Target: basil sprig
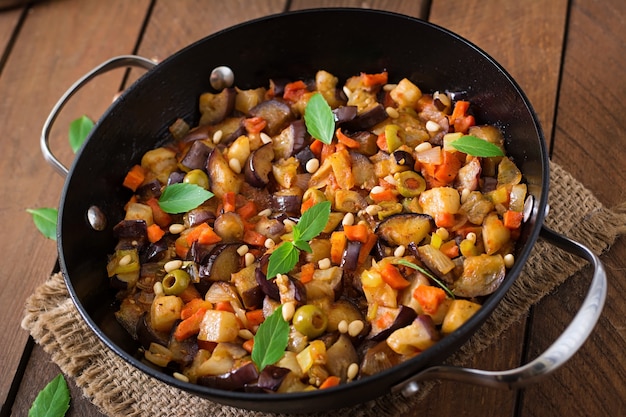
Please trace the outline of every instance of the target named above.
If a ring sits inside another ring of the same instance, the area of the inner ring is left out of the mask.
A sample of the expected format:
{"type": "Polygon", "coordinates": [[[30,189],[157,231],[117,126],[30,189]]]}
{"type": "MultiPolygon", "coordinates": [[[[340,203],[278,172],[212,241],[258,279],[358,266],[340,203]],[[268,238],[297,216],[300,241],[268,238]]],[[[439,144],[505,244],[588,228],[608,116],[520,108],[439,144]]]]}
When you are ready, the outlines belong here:
{"type": "Polygon", "coordinates": [[[158,201],[158,203],[162,210],[167,213],[174,214],[186,212],[196,208],[201,204],[212,197],[214,194],[195,184],[189,183],[177,183],[166,186],[158,201]]]}
{"type": "Polygon", "coordinates": [[[268,365],[272,365],[282,358],[288,343],[290,329],[289,325],[284,319],[282,313],[282,303],[258,328],[254,338],[254,343],[251,355],[252,360],[260,372],[268,365]]]}
{"type": "Polygon", "coordinates": [[[31,406],[28,413],[28,417],[63,417],[69,408],[70,394],[67,384],[62,374],[59,374],[51,381],[39,392],[31,406]]]}
{"type": "Polygon", "coordinates": [[[292,270],[298,261],[300,249],[310,253],[312,250],[308,242],[315,237],[320,234],[328,222],[330,214],[330,202],[325,201],[317,204],[305,211],[298,223],[294,225],[292,233],[293,237],[293,241],[285,241],[273,251],[270,255],[267,274],[267,279],[271,279],[278,274],[287,273],[292,270]]]}
{"type": "Polygon", "coordinates": [[[321,141],[326,144],[331,144],[335,130],[335,119],[332,110],[324,98],[321,93],[315,93],[310,98],[305,109],[304,119],[307,130],[312,137],[321,141]]]}
{"type": "Polygon", "coordinates": [[[504,154],[500,147],[492,143],[472,135],[465,135],[450,143],[450,145],[459,151],[472,156],[481,157],[491,157],[504,156],[504,154]]]}

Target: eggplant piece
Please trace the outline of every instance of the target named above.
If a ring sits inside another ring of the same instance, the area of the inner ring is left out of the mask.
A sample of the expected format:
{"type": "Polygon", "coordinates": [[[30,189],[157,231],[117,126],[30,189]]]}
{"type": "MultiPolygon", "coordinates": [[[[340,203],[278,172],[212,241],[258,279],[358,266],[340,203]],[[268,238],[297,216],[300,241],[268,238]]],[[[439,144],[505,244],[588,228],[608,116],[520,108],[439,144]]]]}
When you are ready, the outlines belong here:
{"type": "Polygon", "coordinates": [[[313,279],[305,284],[306,294],[307,298],[311,300],[317,300],[324,299],[333,301],[339,298],[343,289],[343,269],[337,266],[333,266],[327,269],[316,269],[313,275],[313,279]]]}
{"type": "Polygon", "coordinates": [[[185,173],[180,171],[173,171],[175,172],[171,172],[169,176],[168,175],[167,185],[170,185],[178,183],[182,183],[185,176],[185,173]]]}
{"type": "Polygon", "coordinates": [[[357,149],[358,153],[370,157],[374,155],[379,151],[377,143],[377,135],[369,131],[360,131],[348,134],[347,131],[343,133],[347,135],[358,142],[359,142],[359,146],[357,149]]]}
{"type": "MultiPolygon", "coordinates": [[[[195,337],[190,337],[181,341],[176,340],[173,336],[174,332],[172,331],[170,335],[169,343],[167,344],[168,348],[172,354],[172,361],[184,368],[191,365],[199,349],[197,341],[195,337]]],[[[177,323],[174,328],[176,328],[180,323],[177,323]]]]}
{"type": "Polygon", "coordinates": [[[150,343],[155,343],[164,346],[168,346],[168,340],[167,333],[157,331],[148,323],[147,316],[147,312],[144,312],[141,317],[138,321],[134,332],[138,341],[145,349],[149,349],[150,343]]]}
{"type": "Polygon", "coordinates": [[[341,125],[354,119],[357,115],[357,110],[358,110],[357,106],[353,106],[341,106],[336,108],[332,110],[334,117],[336,125],[341,125]]]}
{"type": "Polygon", "coordinates": [[[372,320],[372,327],[368,338],[375,341],[380,341],[384,340],[396,330],[409,325],[416,319],[417,313],[412,308],[402,305],[398,308],[389,308],[380,306],[378,307],[377,316],[382,316],[390,313],[395,315],[394,320],[390,326],[386,328],[378,328],[375,324],[378,320],[372,320]]]}
{"type": "Polygon", "coordinates": [[[288,123],[294,119],[294,116],[289,105],[283,101],[278,99],[271,99],[263,102],[251,109],[249,115],[253,117],[261,117],[268,123],[264,130],[268,135],[272,136],[277,135],[280,131],[286,127],[288,123]]]}
{"type": "Polygon", "coordinates": [[[226,212],[221,214],[215,219],[213,227],[215,233],[221,237],[224,243],[231,242],[241,242],[245,233],[244,223],[239,214],[235,212],[226,212]]]}
{"type": "Polygon", "coordinates": [[[272,162],[275,156],[274,148],[272,143],[267,143],[251,153],[245,166],[244,172],[246,180],[252,186],[260,188],[265,187],[269,181],[269,175],[272,170],[272,162]]]}
{"type": "Polygon", "coordinates": [[[189,170],[197,169],[206,170],[207,162],[209,156],[212,150],[212,148],[202,141],[198,140],[193,143],[185,155],[180,162],[180,164],[189,170]]]}
{"type": "Polygon", "coordinates": [[[211,126],[209,125],[205,125],[192,128],[181,140],[182,143],[187,143],[200,140],[205,140],[210,138],[210,134],[211,126]]]}
{"type": "Polygon", "coordinates": [[[272,209],[276,212],[285,213],[290,216],[299,216],[301,208],[302,200],[302,195],[293,191],[292,189],[287,189],[285,190],[280,190],[272,195],[272,209]]]}
{"type": "Polygon", "coordinates": [[[136,191],[137,196],[138,196],[140,201],[146,201],[152,198],[159,198],[161,194],[161,184],[157,179],[153,179],[153,180],[141,185],[136,191]]]}
{"type": "Polygon", "coordinates": [[[434,345],[440,338],[439,334],[435,326],[431,317],[427,315],[420,315],[408,325],[398,329],[391,334],[387,339],[387,343],[392,350],[399,354],[403,355],[412,356],[434,345]]]}
{"type": "Polygon", "coordinates": [[[360,377],[373,375],[397,365],[402,362],[402,356],[392,350],[385,341],[377,342],[372,341],[369,343],[364,343],[359,350],[362,354],[362,358],[360,368],[360,377]]]}
{"type": "Polygon", "coordinates": [[[158,262],[164,259],[168,253],[169,245],[168,239],[163,238],[158,241],[153,243],[149,243],[144,249],[140,251],[140,262],[143,266],[145,263],[158,262]]]}
{"type": "Polygon", "coordinates": [[[374,165],[367,156],[358,152],[350,152],[351,163],[352,167],[352,172],[355,182],[355,186],[361,189],[371,190],[371,189],[378,184],[378,179],[376,174],[374,165]]]}
{"type": "Polygon", "coordinates": [[[396,150],[392,154],[397,165],[410,167],[412,170],[415,164],[415,160],[411,153],[408,152],[403,150],[396,150]]]}
{"type": "Polygon", "coordinates": [[[255,365],[251,362],[249,362],[244,365],[223,375],[207,375],[198,377],[197,383],[204,386],[220,389],[234,391],[241,391],[249,384],[253,383],[260,377],[255,365]]]}
{"type": "Polygon", "coordinates": [[[250,265],[233,274],[231,281],[235,286],[240,296],[244,307],[251,310],[261,308],[265,294],[262,289],[256,278],[256,273],[257,267],[253,264],[250,265]]]}
{"type": "Polygon", "coordinates": [[[352,342],[349,337],[342,333],[338,338],[336,342],[331,345],[326,351],[326,367],[330,373],[332,375],[340,377],[342,381],[346,381],[349,366],[353,363],[358,363],[359,358],[352,342]]]}
{"type": "Polygon", "coordinates": [[[113,232],[115,237],[121,240],[126,239],[130,239],[135,240],[138,242],[145,242],[147,239],[147,226],[145,220],[122,220],[113,227],[113,232]]]}
{"type": "Polygon", "coordinates": [[[345,129],[355,131],[361,131],[368,130],[387,119],[388,116],[384,107],[382,104],[377,104],[369,109],[363,112],[350,121],[346,122],[342,125],[345,129]]]}
{"type": "Polygon", "coordinates": [[[303,119],[299,119],[289,124],[289,126],[282,130],[279,135],[274,137],[272,143],[276,159],[286,159],[292,156],[304,148],[307,142],[309,136],[303,119]]]}
{"type": "Polygon", "coordinates": [[[362,244],[358,241],[348,241],[343,253],[340,266],[346,271],[351,272],[355,271],[359,265],[358,264],[358,260],[362,244]]]}
{"type": "Polygon", "coordinates": [[[186,225],[193,227],[198,225],[202,223],[212,223],[216,218],[216,214],[214,209],[206,206],[201,206],[186,213],[183,218],[186,225]]]}
{"type": "Polygon", "coordinates": [[[228,117],[221,122],[212,126],[211,127],[208,133],[211,140],[213,140],[214,135],[219,131],[221,131],[221,137],[219,141],[220,145],[228,146],[239,137],[247,133],[244,124],[245,117],[228,117]]]}
{"type": "Polygon", "coordinates": [[[381,239],[390,245],[397,246],[402,245],[406,247],[413,242],[418,243],[424,239],[434,228],[434,220],[429,216],[424,214],[410,213],[392,215],[387,218],[378,225],[376,232],[381,239]]]}
{"type": "Polygon", "coordinates": [[[231,278],[231,274],[238,271],[241,265],[241,258],[237,251],[239,244],[235,243],[232,244],[219,244],[214,247],[209,254],[199,264],[199,275],[200,281],[197,285],[198,289],[201,293],[205,293],[213,282],[220,281],[224,281],[229,282],[231,278]]]}
{"type": "Polygon", "coordinates": [[[469,256],[464,259],[463,264],[463,273],[454,283],[454,294],[457,296],[470,298],[488,295],[495,291],[500,285],[504,279],[506,272],[504,261],[502,256],[498,254],[494,255],[481,254],[477,256],[469,256]]]}
{"type": "Polygon", "coordinates": [[[244,181],[243,175],[234,172],[230,167],[228,162],[224,157],[219,149],[215,148],[210,154],[207,161],[206,171],[209,175],[211,186],[211,190],[218,199],[222,199],[227,192],[233,192],[238,194],[244,181]]]}
{"type": "Polygon", "coordinates": [[[291,80],[286,78],[279,78],[275,79],[270,79],[269,82],[270,87],[270,91],[272,91],[275,97],[282,97],[284,93],[285,86],[289,83],[291,82],[291,80]]]}
{"type": "Polygon", "coordinates": [[[218,93],[205,93],[200,96],[199,101],[199,108],[201,115],[199,125],[215,124],[222,121],[233,111],[236,97],[236,90],[233,88],[227,88],[218,93]]]}
{"type": "Polygon", "coordinates": [[[275,301],[280,301],[280,296],[279,289],[274,279],[268,280],[264,272],[259,268],[255,268],[255,279],[257,283],[261,289],[264,295],[275,301]]]}
{"type": "Polygon", "coordinates": [[[310,147],[304,147],[304,148],[297,153],[296,152],[295,158],[299,161],[301,166],[305,167],[308,161],[314,158],[316,158],[316,155],[311,151],[310,147]]]}
{"type": "Polygon", "coordinates": [[[268,391],[276,392],[283,382],[285,378],[291,371],[290,369],[278,366],[272,365],[268,365],[263,369],[259,375],[258,380],[258,387],[268,391]]]}

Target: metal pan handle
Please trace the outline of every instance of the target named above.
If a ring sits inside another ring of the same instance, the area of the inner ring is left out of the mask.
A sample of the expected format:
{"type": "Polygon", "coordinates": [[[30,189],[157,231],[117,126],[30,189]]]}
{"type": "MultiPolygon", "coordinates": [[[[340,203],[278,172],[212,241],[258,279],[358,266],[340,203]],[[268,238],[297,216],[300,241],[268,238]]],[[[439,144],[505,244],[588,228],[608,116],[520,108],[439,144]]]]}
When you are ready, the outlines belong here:
{"type": "Polygon", "coordinates": [[[57,159],[51,150],[49,144],[49,137],[52,126],[59,113],[72,96],[91,80],[96,77],[111,70],[123,67],[140,67],[149,70],[155,67],[156,63],[148,59],[134,55],[121,55],[107,60],[90,71],[72,85],[63,95],[54,106],[44,124],[40,139],[41,150],[45,159],[61,176],[66,177],[68,173],[68,169],[57,159]]]}
{"type": "Polygon", "coordinates": [[[570,359],[583,344],[591,333],[601,314],[605,302],[607,291],[607,281],[605,269],[599,258],[588,248],[544,226],[541,231],[541,237],[560,248],[589,261],[594,269],[592,280],[587,294],[579,311],[565,330],[553,344],[537,358],[525,365],[514,369],[503,371],[489,371],[442,365],[426,369],[392,388],[392,392],[400,392],[406,396],[414,395],[419,389],[419,382],[431,379],[443,379],[469,383],[497,388],[520,388],[536,382],[558,368],[570,359]]]}

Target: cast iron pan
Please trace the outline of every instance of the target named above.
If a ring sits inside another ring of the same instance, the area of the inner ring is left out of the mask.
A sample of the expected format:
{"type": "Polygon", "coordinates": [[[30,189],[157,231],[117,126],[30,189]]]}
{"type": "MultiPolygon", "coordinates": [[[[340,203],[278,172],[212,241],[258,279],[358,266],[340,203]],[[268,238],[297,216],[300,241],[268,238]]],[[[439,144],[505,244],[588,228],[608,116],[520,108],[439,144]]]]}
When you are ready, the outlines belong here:
{"type": "MultiPolygon", "coordinates": [[[[542,228],[547,202],[549,177],[547,152],[542,132],[532,107],[516,83],[499,64],[474,45],[445,29],[417,19],[386,12],[360,9],[316,9],[266,17],[227,29],[196,42],[157,65],[131,86],[105,113],[76,157],[67,175],[59,210],[58,244],[60,264],[73,300],[87,323],[104,343],[132,365],[169,384],[223,404],[260,411],[296,412],[332,409],[353,405],[393,391],[413,392],[419,379],[435,376],[499,386],[522,386],[553,370],[573,354],[591,332],[604,301],[605,286],[602,266],[588,250],[542,228]],[[138,345],[118,324],[113,315],[116,309],[115,292],[109,286],[105,265],[115,243],[111,228],[124,216],[123,207],[130,193],[121,186],[125,173],[140,160],[142,154],[167,140],[169,124],[180,116],[193,126],[198,121],[197,98],[203,92],[212,90],[208,77],[213,68],[224,65],[230,67],[235,73],[235,85],[243,89],[266,86],[269,78],[309,78],[323,68],[344,80],[361,72],[389,71],[391,83],[406,76],[427,93],[445,89],[473,103],[478,123],[494,124],[503,131],[507,150],[523,173],[532,198],[528,206],[529,217],[523,228],[516,255],[517,261],[498,290],[487,299],[481,310],[457,331],[408,362],[373,376],[323,391],[272,395],[221,391],[183,382],[143,364],[135,357],[138,345]],[[585,324],[582,332],[562,336],[576,341],[563,353],[563,343],[555,343],[559,361],[551,350],[525,367],[501,373],[493,373],[437,366],[467,340],[492,312],[520,272],[542,229],[545,236],[594,263],[596,270],[587,308],[592,316],[577,318],[585,324]],[[94,218],[107,221],[103,228],[94,218]]],[[[130,56],[115,58],[99,67],[72,87],[56,106],[45,125],[42,135],[44,154],[62,174],[67,172],[49,152],[47,136],[57,113],[72,94],[93,76],[119,66],[153,67],[147,60],[130,56]]]]}

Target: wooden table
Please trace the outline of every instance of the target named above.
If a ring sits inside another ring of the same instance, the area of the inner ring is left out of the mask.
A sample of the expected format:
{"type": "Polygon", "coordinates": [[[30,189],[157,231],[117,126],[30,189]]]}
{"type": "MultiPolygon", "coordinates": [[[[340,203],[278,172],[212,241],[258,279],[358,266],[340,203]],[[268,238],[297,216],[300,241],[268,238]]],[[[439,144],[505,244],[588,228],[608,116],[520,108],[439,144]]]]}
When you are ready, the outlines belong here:
{"type": "MultiPolygon", "coordinates": [[[[623,125],[626,112],[626,31],[623,21],[626,16],[626,2],[619,0],[466,0],[462,2],[417,0],[326,1],[282,0],[243,1],[204,0],[49,0],[0,12],[0,137],[3,155],[0,211],[3,236],[0,247],[3,282],[0,288],[0,398],[3,403],[1,415],[25,416],[38,391],[59,372],[46,353],[29,341],[29,334],[20,327],[25,298],[54,270],[57,246],[37,233],[25,208],[57,206],[63,181],[42,159],[38,143],[40,129],[52,106],[68,86],[94,66],[115,55],[134,53],[161,60],[189,43],[225,27],[257,17],[289,10],[327,6],[349,6],[385,9],[423,18],[452,30],[479,45],[503,65],[516,78],[533,103],[550,144],[552,159],[568,170],[609,207],[626,201],[626,133],[623,125]]],[[[626,291],[626,238],[622,237],[603,258],[609,274],[609,290],[605,312],[592,336],[574,358],[541,383],[521,391],[503,391],[447,382],[438,385],[415,415],[498,416],[626,416],[626,305],[621,298],[626,291]]],[[[498,345],[476,357],[472,366],[483,369],[508,369],[529,361],[550,344],[571,320],[588,286],[589,270],[572,278],[533,309],[527,319],[507,331],[498,345]]],[[[122,84],[123,70],[104,75],[79,93],[65,109],[52,133],[52,146],[68,165],[71,159],[66,133],[70,121],[83,113],[98,119],[122,84]]],[[[68,416],[93,416],[100,415],[69,380],[72,391],[72,406],[68,416]]]]}

